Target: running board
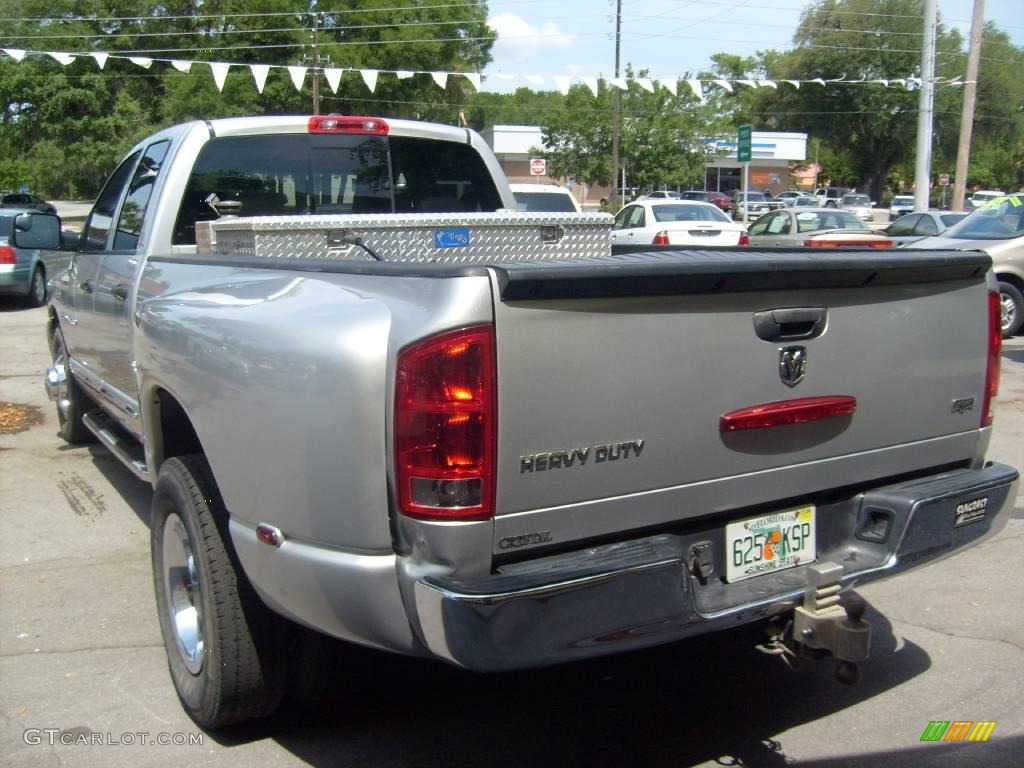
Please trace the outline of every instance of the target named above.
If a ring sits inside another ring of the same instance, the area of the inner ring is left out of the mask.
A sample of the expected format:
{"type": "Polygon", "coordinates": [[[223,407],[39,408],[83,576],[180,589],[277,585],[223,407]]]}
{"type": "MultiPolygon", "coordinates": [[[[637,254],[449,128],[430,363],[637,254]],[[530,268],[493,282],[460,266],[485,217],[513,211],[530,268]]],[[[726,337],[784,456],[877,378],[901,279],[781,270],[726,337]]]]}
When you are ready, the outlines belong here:
{"type": "Polygon", "coordinates": [[[132,439],[122,436],[114,421],[100,410],[94,410],[82,416],[82,422],[136,477],[145,482],[151,482],[151,475],[146,464],[144,453],[141,445],[132,439]]]}

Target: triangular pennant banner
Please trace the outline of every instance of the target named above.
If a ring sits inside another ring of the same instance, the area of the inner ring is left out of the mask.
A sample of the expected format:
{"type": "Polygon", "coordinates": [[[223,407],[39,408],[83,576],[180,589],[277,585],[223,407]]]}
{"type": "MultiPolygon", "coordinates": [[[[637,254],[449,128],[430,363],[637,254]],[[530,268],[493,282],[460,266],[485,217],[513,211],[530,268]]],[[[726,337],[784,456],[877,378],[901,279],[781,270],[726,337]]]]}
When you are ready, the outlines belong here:
{"type": "Polygon", "coordinates": [[[250,64],[250,69],[256,84],[257,90],[261,95],[263,92],[270,68],[269,65],[255,64],[250,64]]]}
{"type": "Polygon", "coordinates": [[[396,70],[395,73],[396,77],[400,80],[412,78],[415,74],[415,72],[406,70],[396,70]]]}
{"type": "Polygon", "coordinates": [[[824,87],[825,85],[825,81],[821,78],[816,78],[809,81],[807,82],[815,83],[819,84],[824,87]]]}
{"type": "Polygon", "coordinates": [[[741,80],[737,80],[740,84],[748,86],[752,88],[756,88],[757,86],[756,82],[752,80],[746,79],[741,80]]]}
{"type": "Polygon", "coordinates": [[[212,72],[216,86],[218,91],[222,91],[230,67],[230,63],[218,62],[208,62],[210,68],[212,72]]]}
{"type": "Polygon", "coordinates": [[[153,60],[149,58],[141,57],[129,57],[129,61],[138,66],[145,69],[149,69],[153,64],[153,60]]]}
{"type": "Polygon", "coordinates": [[[194,62],[189,60],[171,60],[171,65],[178,71],[184,73],[189,73],[194,62]]]}
{"type": "Polygon", "coordinates": [[[728,92],[732,93],[733,91],[732,85],[729,81],[722,79],[717,79],[713,81],[714,83],[728,92]]]}
{"type": "Polygon", "coordinates": [[[621,78],[614,78],[610,81],[613,86],[622,90],[628,90],[628,85],[625,79],[621,78]]]}
{"type": "Polygon", "coordinates": [[[697,79],[691,79],[686,81],[687,83],[694,94],[698,99],[703,101],[703,90],[701,81],[697,79]]]}
{"type": "Polygon", "coordinates": [[[796,89],[800,89],[800,81],[796,80],[785,80],[782,82],[785,82],[791,85],[796,89]]]}
{"type": "Polygon", "coordinates": [[[106,62],[108,58],[108,54],[104,53],[94,52],[90,54],[94,59],[101,70],[104,69],[106,62]]]}
{"type": "Polygon", "coordinates": [[[650,93],[654,93],[655,89],[654,85],[651,79],[647,78],[636,78],[635,80],[642,88],[650,93]]]}
{"type": "Polygon", "coordinates": [[[378,71],[371,69],[364,69],[359,70],[364,82],[371,93],[374,93],[376,87],[378,75],[378,71]]]}
{"type": "Polygon", "coordinates": [[[473,86],[474,90],[479,91],[481,86],[481,76],[477,73],[463,73],[463,75],[473,86]]]}
{"type": "Polygon", "coordinates": [[[554,76],[553,78],[555,82],[557,90],[564,95],[568,94],[570,86],[570,78],[563,76],[554,76]]]}
{"type": "Polygon", "coordinates": [[[581,82],[589,88],[595,98],[598,94],[598,78],[588,76],[581,78],[581,82]]]}
{"type": "Polygon", "coordinates": [[[767,80],[758,81],[758,85],[762,87],[768,87],[777,90],[777,84],[775,81],[767,80]]]}
{"type": "Polygon", "coordinates": [[[334,94],[336,94],[340,85],[340,81],[344,70],[340,68],[324,68],[324,74],[326,79],[334,94]]]}
{"type": "Polygon", "coordinates": [[[46,54],[64,66],[71,64],[74,60],[75,57],[66,53],[60,52],[48,52],[46,54]]]}
{"type": "Polygon", "coordinates": [[[3,49],[4,53],[5,53],[16,61],[20,63],[26,55],[27,51],[22,49],[3,49]]]}
{"type": "Polygon", "coordinates": [[[299,66],[288,66],[287,68],[291,77],[292,82],[297,90],[301,90],[304,82],[305,76],[307,71],[307,67],[299,66]]]}
{"type": "Polygon", "coordinates": [[[661,79],[659,82],[661,86],[670,92],[673,96],[677,96],[677,83],[675,80],[667,79],[661,79]]]}

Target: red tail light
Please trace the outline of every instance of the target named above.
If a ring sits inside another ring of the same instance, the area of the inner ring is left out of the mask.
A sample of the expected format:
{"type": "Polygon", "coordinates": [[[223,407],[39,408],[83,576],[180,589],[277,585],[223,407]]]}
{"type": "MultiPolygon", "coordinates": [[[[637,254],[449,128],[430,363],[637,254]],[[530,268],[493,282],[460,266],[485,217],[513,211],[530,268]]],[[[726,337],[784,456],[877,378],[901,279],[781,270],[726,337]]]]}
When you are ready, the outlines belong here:
{"type": "Polygon", "coordinates": [[[994,399],[998,393],[1000,373],[1000,359],[1002,339],[1001,314],[1001,295],[997,292],[989,292],[988,297],[988,317],[987,342],[988,348],[985,386],[981,414],[981,427],[991,426],[994,419],[994,399]]]}
{"type": "Polygon", "coordinates": [[[670,245],[669,237],[667,231],[659,231],[655,236],[652,242],[653,245],[670,245]]]}
{"type": "Polygon", "coordinates": [[[389,131],[389,125],[384,119],[372,117],[321,115],[310,116],[308,123],[308,133],[336,133],[374,135],[387,135],[389,131]]]}
{"type": "Polygon", "coordinates": [[[6,265],[9,264],[16,264],[16,255],[12,247],[6,246],[0,246],[0,264],[6,265]]]}
{"type": "Polygon", "coordinates": [[[835,417],[852,415],[856,409],[856,398],[849,396],[820,396],[762,404],[727,413],[720,418],[720,432],[727,432],[766,428],[795,424],[835,417]]]}
{"type": "Polygon", "coordinates": [[[405,348],[398,354],[394,422],[394,434],[399,511],[411,517],[439,520],[466,520],[490,518],[493,514],[496,449],[496,376],[494,330],[490,325],[449,332],[405,348]]]}
{"type": "Polygon", "coordinates": [[[838,240],[810,239],[804,241],[803,245],[809,247],[822,247],[826,248],[845,247],[852,247],[882,249],[891,249],[893,246],[893,242],[889,240],[859,241],[860,240],[838,240]]]}
{"type": "Polygon", "coordinates": [[[745,232],[741,233],[737,246],[750,246],[750,240],[748,234],[745,232]]]}

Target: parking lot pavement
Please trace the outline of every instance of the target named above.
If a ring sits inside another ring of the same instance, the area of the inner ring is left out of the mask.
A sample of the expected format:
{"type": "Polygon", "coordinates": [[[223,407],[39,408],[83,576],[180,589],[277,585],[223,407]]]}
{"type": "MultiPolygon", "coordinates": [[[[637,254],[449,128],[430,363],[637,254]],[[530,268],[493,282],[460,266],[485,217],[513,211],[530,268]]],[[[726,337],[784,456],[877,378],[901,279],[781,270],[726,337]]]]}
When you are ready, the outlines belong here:
{"type": "MultiPolygon", "coordinates": [[[[876,634],[859,686],[839,686],[827,661],[790,673],[778,660],[755,652],[744,633],[706,638],[638,653],[525,673],[485,676],[373,654],[353,658],[340,644],[328,647],[311,676],[322,679],[319,699],[290,702],[275,719],[218,734],[203,733],[183,714],[168,676],[152,597],[147,527],[150,490],[98,447],[67,447],[56,435],[56,417],[40,383],[48,360],[43,334],[45,309],[28,310],[13,302],[0,304],[0,402],[28,406],[26,430],[0,436],[0,763],[6,766],[70,765],[103,768],[146,766],[335,765],[384,766],[596,766],[789,765],[854,768],[901,766],[1013,766],[1024,752],[1024,713],[1019,700],[1024,677],[1024,623],[1019,620],[1020,587],[1024,582],[1024,499],[1018,498],[1013,520],[997,539],[935,565],[862,589],[876,634]],[[992,720],[996,726],[987,743],[921,743],[921,735],[931,720],[992,720]]],[[[1000,407],[990,457],[1024,467],[1024,337],[1006,343],[1000,407]]],[[[0,415],[0,430],[14,423],[7,408],[0,415]]]]}

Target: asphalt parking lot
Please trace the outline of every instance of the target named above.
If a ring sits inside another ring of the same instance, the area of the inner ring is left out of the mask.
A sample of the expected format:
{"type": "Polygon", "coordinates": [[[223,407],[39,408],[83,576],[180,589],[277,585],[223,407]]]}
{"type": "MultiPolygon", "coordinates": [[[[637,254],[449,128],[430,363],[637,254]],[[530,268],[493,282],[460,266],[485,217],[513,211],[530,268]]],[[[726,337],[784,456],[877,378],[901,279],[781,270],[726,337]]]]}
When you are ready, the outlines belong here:
{"type": "MultiPolygon", "coordinates": [[[[329,766],[714,766],[1015,766],[1024,756],[1024,626],[1019,609],[1024,578],[1024,498],[1018,497],[1012,519],[1000,537],[942,562],[863,589],[875,633],[861,683],[848,688],[835,682],[832,663],[821,662],[793,674],[775,659],[756,653],[743,635],[707,638],[648,651],[545,670],[488,676],[332,646],[322,650],[316,699],[293,700],[274,719],[217,734],[203,733],[184,715],[170,683],[155,613],[147,548],[150,490],[99,447],[68,447],[56,435],[56,414],[43,392],[42,377],[49,360],[44,337],[45,310],[0,301],[0,402],[26,407],[24,430],[15,432],[9,410],[0,411],[0,762],[6,766],[329,766]],[[985,743],[921,743],[921,735],[932,720],[995,721],[992,737],[985,743]]],[[[1024,336],[1005,343],[1000,403],[990,457],[1024,468],[1024,336]]]]}

